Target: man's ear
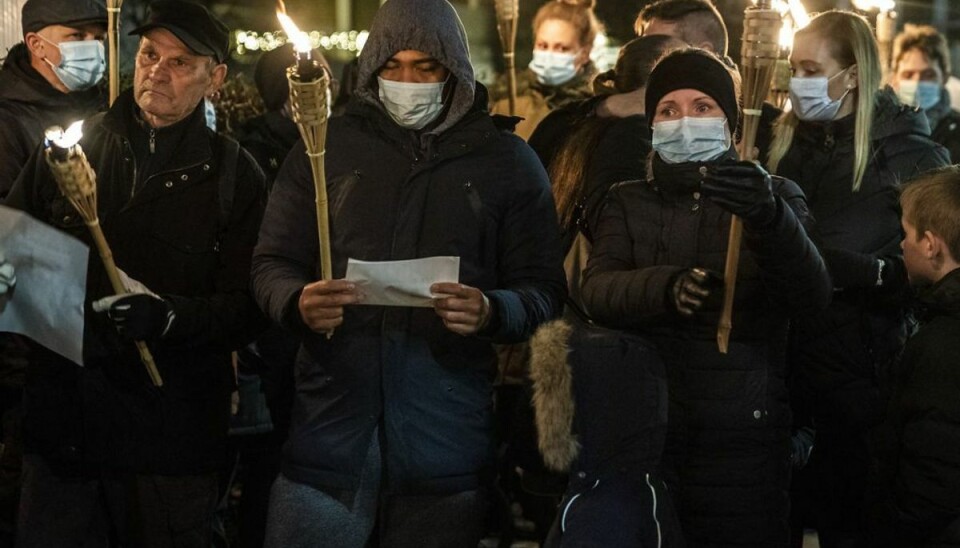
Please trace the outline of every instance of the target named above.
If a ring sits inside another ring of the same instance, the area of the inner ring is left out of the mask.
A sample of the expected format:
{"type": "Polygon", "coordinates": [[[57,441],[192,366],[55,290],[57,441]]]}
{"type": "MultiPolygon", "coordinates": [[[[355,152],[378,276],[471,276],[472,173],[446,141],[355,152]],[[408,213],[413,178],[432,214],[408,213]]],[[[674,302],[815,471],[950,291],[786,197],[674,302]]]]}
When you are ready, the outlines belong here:
{"type": "Polygon", "coordinates": [[[932,259],[947,250],[944,240],[940,237],[927,229],[920,238],[921,250],[923,253],[925,258],[932,259]]]}
{"type": "Polygon", "coordinates": [[[214,67],[211,72],[211,81],[208,86],[207,91],[204,95],[208,97],[220,91],[226,77],[228,69],[226,64],[221,63],[214,67]]]}
{"type": "Polygon", "coordinates": [[[592,44],[582,47],[576,58],[576,67],[581,68],[590,62],[590,56],[592,49],[592,44]]]}
{"type": "Polygon", "coordinates": [[[24,42],[30,52],[35,56],[41,58],[45,58],[46,56],[43,50],[45,43],[43,39],[35,32],[28,32],[24,37],[24,42]]]}

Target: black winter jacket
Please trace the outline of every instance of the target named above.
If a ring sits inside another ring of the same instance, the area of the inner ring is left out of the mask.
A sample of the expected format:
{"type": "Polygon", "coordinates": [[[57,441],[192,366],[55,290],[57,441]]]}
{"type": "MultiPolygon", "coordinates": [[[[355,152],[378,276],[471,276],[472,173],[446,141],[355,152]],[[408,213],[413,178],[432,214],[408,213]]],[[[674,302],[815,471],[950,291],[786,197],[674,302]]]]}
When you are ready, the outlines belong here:
{"type": "Polygon", "coordinates": [[[931,140],[945,147],[949,153],[951,162],[956,163],[960,162],[960,113],[952,108],[949,94],[946,88],[942,88],[940,102],[929,110],[924,111],[931,128],[931,140]]]}
{"type": "Polygon", "coordinates": [[[44,132],[48,127],[56,125],[65,126],[77,120],[83,119],[106,107],[105,98],[100,87],[96,86],[88,90],[66,94],[54,88],[30,65],[29,52],[22,42],[10,49],[0,71],[0,204],[4,200],[30,156],[43,140],[44,132]]]}
{"type": "Polygon", "coordinates": [[[377,104],[355,98],[344,115],[330,120],[326,159],[334,278],[344,277],[348,258],[379,261],[448,255],[460,257],[460,282],[484,290],[496,314],[485,336],[462,337],[447,330],[433,309],[351,305],[331,340],[305,329],[296,305],[303,286],[318,279],[318,254],[313,181],[302,142],[291,151],[271,195],[254,258],[254,290],[259,303],[271,318],[303,335],[296,366],[297,393],[282,473],[291,479],[333,492],[350,492],[357,487],[361,466],[375,428],[379,428],[389,490],[411,492],[456,492],[478,487],[478,473],[492,462],[491,382],[496,364],[491,342],[510,343],[527,339],[540,323],[560,313],[565,290],[553,203],[544,171],[525,142],[498,127],[484,109],[486,95],[478,84],[475,103],[466,115],[443,133],[417,134],[395,124],[377,104]]]}
{"type": "Polygon", "coordinates": [[[870,546],[906,548],[943,548],[960,546],[960,396],[960,370],[957,366],[960,353],[960,268],[948,274],[936,284],[922,291],[919,299],[923,308],[920,329],[907,343],[902,357],[889,378],[891,397],[888,417],[880,433],[879,495],[874,501],[873,523],[869,529],[876,535],[870,546]]]}
{"type": "Polygon", "coordinates": [[[723,272],[731,214],[699,196],[699,163],[670,166],[654,158],[652,181],[626,182],[612,187],[596,233],[582,293],[589,312],[601,324],[641,331],[656,342],[667,367],[670,405],[664,464],[687,540],[725,545],[778,546],[785,543],[787,474],[790,416],[784,377],[787,324],[790,317],[804,311],[817,311],[828,303],[831,288],[825,265],[802,225],[810,219],[802,193],[791,181],[774,178],[779,214],[770,226],[760,229],[745,228],[735,299],[732,336],[728,355],[718,353],[716,334],[722,291],[716,290],[700,312],[690,320],[679,315],[672,304],[671,289],[676,276],[687,268],[700,267],[723,272]]]}
{"type": "Polygon", "coordinates": [[[24,427],[27,449],[64,466],[106,465],[143,473],[179,475],[214,471],[222,464],[233,383],[230,352],[248,342],[264,322],[249,292],[250,260],[264,205],[264,185],[261,171],[247,154],[239,153],[229,218],[221,225],[218,175],[224,168],[221,156],[223,139],[205,128],[202,104],[180,124],[156,131],[157,150],[169,153],[169,163],[154,166],[137,193],[131,194],[138,167],[147,165],[146,159],[135,155],[131,143],[134,131],[141,131],[131,91],[122,94],[108,112],[86,121],[81,144],[97,176],[100,222],[118,267],[170,302],[177,316],[164,338],[148,342],[165,385],[153,388],[132,342],[120,338],[110,321],[90,309],[90,302],[113,293],[85,224],[58,190],[40,150],[35,153],[9,196],[10,204],[92,245],[88,271],[84,361],[82,368],[38,347],[32,358],[26,386],[24,427]]]}
{"type": "Polygon", "coordinates": [[[901,233],[898,196],[901,183],[926,170],[949,163],[946,151],[929,140],[926,120],[922,113],[901,105],[889,89],[878,96],[870,161],[859,192],[852,191],[854,115],[831,123],[799,123],[792,146],[779,165],[777,173],[797,182],[805,193],[817,223],[816,239],[823,252],[837,291],[829,308],[820,314],[800,318],[794,323],[792,363],[798,376],[799,399],[819,428],[861,428],[874,423],[880,415],[875,369],[890,360],[902,349],[905,327],[901,294],[905,276],[888,276],[886,287],[876,288],[878,269],[876,259],[882,257],[890,261],[886,274],[903,269],[900,249],[901,233]]]}

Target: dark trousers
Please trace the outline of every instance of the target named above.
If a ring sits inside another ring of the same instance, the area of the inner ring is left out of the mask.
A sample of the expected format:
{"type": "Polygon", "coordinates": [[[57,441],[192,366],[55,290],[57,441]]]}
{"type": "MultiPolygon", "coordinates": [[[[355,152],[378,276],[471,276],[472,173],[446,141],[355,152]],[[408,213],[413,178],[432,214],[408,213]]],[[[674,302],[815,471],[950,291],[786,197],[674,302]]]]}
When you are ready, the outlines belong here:
{"type": "Polygon", "coordinates": [[[816,442],[807,466],[794,476],[792,492],[792,512],[793,534],[795,541],[800,541],[803,528],[812,528],[817,530],[821,548],[857,548],[866,547],[864,518],[866,489],[869,471],[870,456],[868,436],[867,432],[850,429],[828,430],[820,428],[817,432],[816,442]]]}
{"type": "Polygon", "coordinates": [[[216,473],[185,476],[161,476],[106,472],[94,476],[76,477],[60,477],[41,456],[25,454],[23,464],[23,488],[18,525],[17,546],[21,548],[97,547],[178,548],[210,548],[212,523],[218,495],[216,473]]]}
{"type": "Polygon", "coordinates": [[[487,507],[487,498],[483,489],[445,495],[388,495],[381,492],[381,462],[378,439],[374,433],[365,461],[358,490],[348,503],[311,486],[291,481],[281,474],[272,488],[265,547],[270,548],[313,548],[319,546],[335,546],[339,548],[381,547],[386,548],[476,548],[483,536],[487,507]]]}

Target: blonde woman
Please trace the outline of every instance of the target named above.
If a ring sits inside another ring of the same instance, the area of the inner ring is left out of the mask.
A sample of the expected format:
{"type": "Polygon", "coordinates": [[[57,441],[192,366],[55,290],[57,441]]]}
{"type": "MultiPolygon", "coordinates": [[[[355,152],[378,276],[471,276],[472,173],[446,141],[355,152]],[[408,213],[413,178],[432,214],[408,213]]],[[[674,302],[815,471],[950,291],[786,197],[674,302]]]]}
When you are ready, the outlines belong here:
{"type": "Polygon", "coordinates": [[[794,393],[801,416],[809,417],[818,432],[809,465],[794,484],[805,492],[795,498],[795,510],[809,509],[823,547],[858,546],[862,536],[861,515],[868,458],[867,431],[880,417],[876,374],[900,350],[906,329],[900,297],[907,282],[901,254],[898,202],[899,184],[919,172],[949,163],[946,152],[929,140],[924,115],[900,104],[891,89],[880,89],[881,73],[876,44],[868,23],[857,14],[832,10],[817,17],[796,35],[791,60],[794,76],[790,84],[791,109],[776,126],[767,165],[772,172],[798,182],[805,194],[817,223],[819,244],[830,271],[835,289],[832,305],[822,314],[800,318],[793,323],[791,359],[797,378],[794,393]]]}
{"type": "MultiPolygon", "coordinates": [[[[516,111],[516,115],[524,119],[517,125],[515,132],[526,141],[539,123],[554,109],[589,97],[593,94],[592,83],[597,71],[590,58],[594,41],[601,28],[594,12],[594,0],[552,0],[543,5],[537,12],[533,22],[534,42],[533,57],[527,69],[519,73],[516,111]]],[[[510,114],[505,86],[495,96],[491,111],[495,114],[510,114]]]]}

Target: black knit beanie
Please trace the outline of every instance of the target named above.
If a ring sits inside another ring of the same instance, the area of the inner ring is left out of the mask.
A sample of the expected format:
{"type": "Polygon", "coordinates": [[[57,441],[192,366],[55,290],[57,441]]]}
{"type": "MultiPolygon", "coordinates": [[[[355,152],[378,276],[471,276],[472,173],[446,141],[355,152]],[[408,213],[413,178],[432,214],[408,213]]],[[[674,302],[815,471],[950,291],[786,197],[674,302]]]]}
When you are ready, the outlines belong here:
{"type": "Polygon", "coordinates": [[[645,97],[646,116],[652,126],[658,104],[665,95],[680,89],[696,89],[713,98],[725,114],[732,132],[736,129],[738,118],[738,102],[732,77],[721,61],[711,54],[704,54],[703,50],[692,50],[688,49],[669,54],[656,65],[650,75],[647,85],[645,97]]]}

